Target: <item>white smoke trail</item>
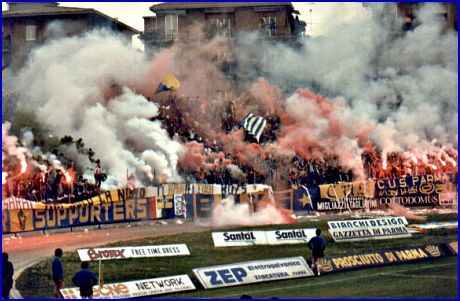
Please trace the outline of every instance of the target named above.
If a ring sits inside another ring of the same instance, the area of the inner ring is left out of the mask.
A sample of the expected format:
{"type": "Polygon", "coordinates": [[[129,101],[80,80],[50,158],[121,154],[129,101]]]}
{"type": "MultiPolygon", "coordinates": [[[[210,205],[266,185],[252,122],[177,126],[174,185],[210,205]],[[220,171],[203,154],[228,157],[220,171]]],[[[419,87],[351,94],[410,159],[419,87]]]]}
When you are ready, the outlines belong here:
{"type": "Polygon", "coordinates": [[[253,213],[249,204],[235,204],[233,196],[229,196],[221,201],[221,204],[215,205],[212,212],[211,222],[213,226],[237,226],[235,225],[244,226],[259,225],[280,224],[290,223],[287,220],[285,215],[272,204],[269,204],[253,213]]]}
{"type": "MultiPolygon", "coordinates": [[[[157,106],[129,88],[139,83],[148,70],[149,64],[142,52],[137,51],[121,38],[102,31],[96,31],[84,36],[59,39],[34,51],[26,67],[18,75],[15,90],[20,99],[18,109],[26,109],[35,112],[38,120],[58,136],[70,135],[76,137],[84,137],[85,144],[92,148],[101,161],[102,167],[110,177],[103,184],[103,189],[126,185],[126,171],[136,167],[137,178],[152,180],[154,170],[159,174],[163,174],[169,180],[179,179],[176,169],[177,160],[182,150],[182,145],[170,139],[165,131],[158,122],[151,122],[147,119],[157,116],[158,112],[157,106]],[[118,95],[112,95],[107,98],[107,91],[111,91],[114,84],[124,89],[119,89],[118,95]]],[[[88,166],[89,160],[79,155],[79,166],[88,166]]],[[[88,178],[92,178],[91,171],[87,171],[88,178]]]]}
{"type": "Polygon", "coordinates": [[[7,155],[16,157],[19,161],[21,165],[21,173],[25,172],[24,168],[27,167],[26,156],[28,154],[28,150],[24,147],[20,146],[18,138],[16,136],[8,135],[11,127],[11,123],[6,122],[2,124],[2,162],[6,157],[7,155]]]}

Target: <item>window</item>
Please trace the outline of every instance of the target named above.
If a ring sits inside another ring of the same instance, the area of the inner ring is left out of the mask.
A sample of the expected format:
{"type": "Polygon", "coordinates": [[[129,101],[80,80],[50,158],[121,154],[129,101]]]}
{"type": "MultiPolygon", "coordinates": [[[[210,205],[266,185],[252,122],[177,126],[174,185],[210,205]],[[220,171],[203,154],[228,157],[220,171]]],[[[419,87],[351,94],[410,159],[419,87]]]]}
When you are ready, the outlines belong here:
{"type": "Polygon", "coordinates": [[[261,30],[261,33],[266,35],[267,36],[275,36],[276,32],[276,17],[270,17],[272,16],[268,17],[265,17],[261,18],[259,25],[259,29],[261,30]]]}
{"type": "Polygon", "coordinates": [[[218,34],[223,36],[226,37],[231,37],[231,20],[227,18],[216,18],[211,20],[212,27],[213,31],[214,34],[218,34]]]}
{"type": "Polygon", "coordinates": [[[168,40],[177,40],[178,36],[178,15],[166,15],[165,18],[165,39],[168,40]]]}
{"type": "Polygon", "coordinates": [[[26,25],[26,33],[25,40],[28,41],[36,41],[36,34],[37,26],[35,25],[26,25]]]}

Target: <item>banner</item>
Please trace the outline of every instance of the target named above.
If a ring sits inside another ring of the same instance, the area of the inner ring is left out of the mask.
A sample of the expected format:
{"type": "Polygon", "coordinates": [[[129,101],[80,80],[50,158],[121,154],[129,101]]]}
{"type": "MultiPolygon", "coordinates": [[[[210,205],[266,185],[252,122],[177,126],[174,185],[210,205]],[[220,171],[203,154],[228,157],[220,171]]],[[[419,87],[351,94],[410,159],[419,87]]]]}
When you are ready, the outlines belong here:
{"type": "Polygon", "coordinates": [[[174,213],[176,217],[182,217],[186,218],[186,203],[184,195],[180,194],[181,195],[174,195],[174,209],[175,209],[174,213]]]}
{"type": "Polygon", "coordinates": [[[314,205],[314,209],[318,211],[332,211],[355,210],[372,209],[377,207],[377,203],[374,198],[375,192],[375,185],[374,181],[371,180],[367,181],[357,181],[355,182],[319,185],[320,194],[319,198],[315,199],[314,205]]]}
{"type": "Polygon", "coordinates": [[[307,228],[303,229],[295,229],[283,230],[269,231],[265,231],[266,238],[269,245],[292,244],[297,244],[308,243],[308,241],[316,235],[316,229],[310,229],[307,228]]]}
{"type": "Polygon", "coordinates": [[[412,237],[406,226],[408,223],[405,217],[384,217],[375,219],[357,220],[328,221],[329,231],[336,242],[363,240],[386,239],[393,238],[412,237]]]}
{"type": "Polygon", "coordinates": [[[209,289],[223,287],[234,286],[253,283],[296,278],[313,276],[313,272],[307,264],[304,257],[295,257],[275,259],[254,261],[223,265],[199,268],[193,269],[193,272],[205,289],[209,289]]]}
{"type": "Polygon", "coordinates": [[[293,210],[298,211],[303,211],[318,210],[317,204],[319,197],[319,187],[308,187],[301,185],[295,189],[294,188],[292,192],[293,204],[293,210]]]}
{"type": "Polygon", "coordinates": [[[450,250],[453,255],[458,255],[458,241],[454,241],[456,242],[452,242],[448,244],[448,246],[450,250]]]}
{"type": "Polygon", "coordinates": [[[391,203],[396,203],[400,205],[411,207],[417,206],[421,207],[448,206],[457,206],[457,174],[440,174],[438,175],[423,175],[394,179],[359,181],[346,183],[326,184],[313,187],[298,186],[292,190],[292,204],[291,209],[296,211],[303,210],[312,210],[323,212],[342,211],[365,210],[370,210],[385,207],[389,207],[391,203]]]}
{"type": "Polygon", "coordinates": [[[319,185],[320,189],[320,198],[329,200],[342,201],[348,198],[352,198],[357,200],[366,198],[371,199],[374,197],[374,181],[370,180],[371,181],[360,181],[345,183],[329,184],[323,185],[319,185]]]}
{"type": "Polygon", "coordinates": [[[296,244],[308,243],[309,240],[316,235],[316,229],[306,229],[289,229],[283,230],[261,231],[255,231],[225,232],[213,232],[212,236],[215,248],[216,247],[245,246],[264,245],[296,244]]]}
{"type": "MultiPolygon", "coordinates": [[[[119,283],[105,284],[101,288],[97,285],[93,287],[93,299],[121,299],[151,296],[182,291],[192,290],[196,289],[188,275],[176,275],[178,276],[173,276],[158,278],[139,280],[119,283]]],[[[72,288],[65,288],[60,290],[65,300],[66,299],[81,299],[79,288],[74,287],[72,288]]]]}
{"type": "Polygon", "coordinates": [[[19,203],[6,202],[4,205],[8,209],[2,210],[3,215],[6,213],[9,222],[3,232],[16,232],[40,230],[78,226],[120,222],[147,220],[158,218],[156,210],[155,197],[148,197],[146,188],[139,188],[132,190],[126,189],[112,190],[83,201],[70,204],[46,204],[30,201],[19,203]]]}
{"type": "Polygon", "coordinates": [[[264,231],[241,231],[239,232],[213,232],[212,236],[215,247],[222,247],[241,246],[268,245],[264,231]]]}
{"type": "Polygon", "coordinates": [[[356,254],[352,254],[323,258],[321,261],[321,270],[324,272],[334,272],[347,270],[364,268],[383,265],[396,264],[438,258],[454,254],[448,249],[446,244],[433,244],[424,246],[414,247],[397,248],[388,250],[376,251],[369,251],[356,254]]]}
{"type": "Polygon", "coordinates": [[[114,259],[139,258],[146,257],[162,257],[171,256],[190,255],[190,253],[186,245],[187,244],[172,244],[170,245],[149,246],[127,247],[99,248],[79,249],[77,251],[81,261],[105,260],[114,259]]]}
{"type": "Polygon", "coordinates": [[[390,206],[393,202],[400,205],[411,207],[421,206],[422,207],[432,207],[440,205],[440,193],[446,192],[446,178],[442,175],[421,175],[396,179],[378,180],[376,182],[376,198],[380,205],[385,206],[390,206]]]}
{"type": "Polygon", "coordinates": [[[237,195],[242,194],[253,193],[269,189],[270,186],[262,184],[253,184],[243,185],[231,184],[227,185],[223,184],[203,184],[181,183],[174,183],[170,184],[166,184],[159,186],[152,187],[148,187],[148,193],[154,196],[168,195],[185,194],[190,194],[225,195],[237,195]]]}
{"type": "Polygon", "coordinates": [[[235,203],[261,199],[267,199],[271,189],[268,185],[217,185],[177,183],[179,184],[168,184],[156,187],[147,187],[137,188],[133,190],[125,189],[111,190],[82,201],[70,204],[46,204],[13,197],[2,200],[2,233],[11,233],[81,226],[146,220],[167,219],[178,217],[187,218],[208,217],[211,213],[215,202],[220,202],[223,195],[235,193],[235,203]]]}

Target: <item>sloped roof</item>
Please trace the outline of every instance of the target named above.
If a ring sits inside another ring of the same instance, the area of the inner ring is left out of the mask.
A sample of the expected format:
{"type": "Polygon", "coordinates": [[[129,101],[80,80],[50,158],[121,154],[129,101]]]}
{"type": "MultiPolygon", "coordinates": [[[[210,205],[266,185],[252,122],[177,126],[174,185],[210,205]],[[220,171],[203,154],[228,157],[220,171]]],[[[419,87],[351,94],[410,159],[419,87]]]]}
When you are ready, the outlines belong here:
{"type": "Polygon", "coordinates": [[[88,8],[63,7],[59,6],[41,6],[39,7],[32,7],[24,9],[9,11],[2,11],[2,18],[6,19],[8,18],[23,17],[46,16],[74,15],[77,14],[95,14],[107,19],[119,25],[123,28],[136,34],[141,33],[139,31],[122,22],[121,22],[116,19],[102,13],[94,9],[88,8]]]}
{"type": "Polygon", "coordinates": [[[293,10],[293,6],[291,2],[163,2],[165,3],[156,4],[151,6],[150,9],[152,12],[165,10],[184,9],[188,9],[211,8],[215,8],[238,7],[249,7],[272,6],[290,6],[293,10]]]}
{"type": "Polygon", "coordinates": [[[37,7],[31,6],[24,9],[12,10],[2,11],[2,17],[20,17],[34,15],[52,15],[56,14],[77,13],[86,13],[93,12],[93,9],[83,8],[68,7],[52,6],[43,6],[37,7]]]}

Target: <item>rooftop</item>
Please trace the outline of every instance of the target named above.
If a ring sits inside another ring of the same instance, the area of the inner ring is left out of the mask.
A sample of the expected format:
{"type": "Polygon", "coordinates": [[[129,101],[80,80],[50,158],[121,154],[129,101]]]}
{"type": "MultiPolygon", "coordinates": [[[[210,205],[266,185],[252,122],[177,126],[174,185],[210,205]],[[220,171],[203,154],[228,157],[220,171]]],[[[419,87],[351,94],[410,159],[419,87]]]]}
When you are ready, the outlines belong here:
{"type": "Polygon", "coordinates": [[[163,2],[165,3],[156,4],[151,6],[150,9],[152,12],[165,10],[186,9],[214,8],[240,7],[264,7],[271,6],[269,7],[278,6],[287,6],[294,10],[293,6],[291,2],[163,2]]]}
{"type": "Polygon", "coordinates": [[[59,16],[64,15],[87,14],[94,14],[107,19],[119,25],[120,27],[132,32],[134,34],[139,34],[140,32],[124,23],[121,22],[116,19],[102,13],[96,10],[89,8],[61,7],[56,2],[52,2],[34,3],[30,2],[26,3],[18,2],[8,2],[9,9],[6,11],[2,11],[2,18],[6,19],[10,18],[23,17],[46,16],[59,16]]]}

